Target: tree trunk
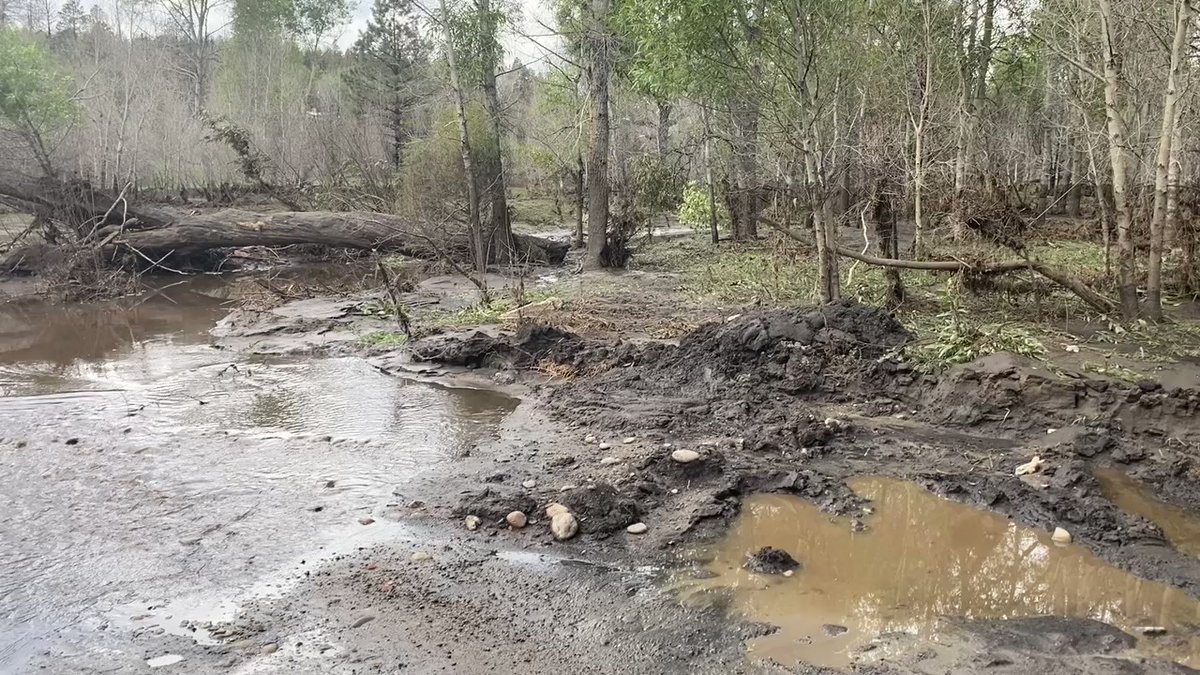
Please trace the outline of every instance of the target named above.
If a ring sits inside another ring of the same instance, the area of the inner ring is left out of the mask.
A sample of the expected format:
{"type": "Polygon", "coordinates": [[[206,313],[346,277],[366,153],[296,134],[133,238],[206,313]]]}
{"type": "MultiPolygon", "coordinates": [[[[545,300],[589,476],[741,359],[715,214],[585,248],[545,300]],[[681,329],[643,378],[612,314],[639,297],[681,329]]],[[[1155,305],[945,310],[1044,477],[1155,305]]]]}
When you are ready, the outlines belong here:
{"type": "Polygon", "coordinates": [[[585,168],[581,152],[577,157],[577,164],[574,172],[575,188],[575,232],[574,247],[582,249],[585,245],[584,213],[585,209],[585,168]]]}
{"type": "Polygon", "coordinates": [[[708,204],[709,226],[711,243],[715,245],[719,244],[720,238],[717,211],[716,196],[711,147],[711,130],[708,109],[702,107],[702,121],[704,129],[703,154],[708,204]]]}
{"type": "Polygon", "coordinates": [[[919,257],[924,255],[925,244],[924,237],[925,228],[924,217],[924,191],[926,175],[925,160],[925,140],[933,82],[933,30],[930,0],[922,0],[921,4],[923,33],[923,46],[920,88],[921,95],[917,114],[912,121],[914,149],[913,154],[913,182],[912,187],[914,227],[914,256],[919,257]]]}
{"type": "Polygon", "coordinates": [[[590,91],[592,128],[589,146],[588,175],[588,238],[585,265],[590,268],[598,268],[606,265],[607,233],[610,189],[608,171],[609,138],[610,134],[609,101],[609,72],[610,66],[608,20],[611,7],[610,0],[590,0],[587,12],[587,37],[588,41],[587,68],[590,91]]]}
{"type": "Polygon", "coordinates": [[[1077,138],[1071,137],[1070,142],[1070,153],[1069,166],[1067,174],[1067,190],[1065,206],[1065,212],[1069,217],[1078,218],[1081,214],[1081,198],[1083,175],[1083,162],[1077,138]]]}
{"type": "MultiPolygon", "coordinates": [[[[890,187],[885,180],[878,180],[871,194],[870,211],[877,239],[877,247],[881,258],[899,259],[899,253],[896,216],[890,187]]],[[[904,287],[898,268],[886,266],[885,271],[887,301],[888,307],[895,307],[903,303],[905,295],[904,287]]]]}
{"type": "Polygon", "coordinates": [[[824,303],[836,301],[840,296],[840,281],[837,266],[835,233],[836,225],[831,221],[821,178],[817,154],[810,138],[805,138],[803,142],[806,181],[808,189],[810,210],[814,229],[814,240],[816,244],[818,268],[818,297],[824,303]]]}
{"type": "MultiPolygon", "coordinates": [[[[496,58],[500,48],[498,44],[485,45],[483,50],[488,56],[482,65],[482,79],[481,86],[492,132],[492,141],[487,147],[486,175],[482,176],[490,207],[490,215],[484,237],[489,261],[513,262],[513,246],[511,225],[509,219],[503,156],[503,113],[498,99],[496,71],[498,66],[496,58]]],[[[490,0],[477,0],[479,15],[486,21],[495,22],[490,0]]],[[[497,27],[493,26],[484,33],[494,39],[497,27]]]]}
{"type": "Polygon", "coordinates": [[[657,130],[657,153],[660,160],[665,162],[669,148],[669,132],[671,124],[671,118],[672,106],[670,102],[658,101],[657,103],[658,119],[657,130]]]}
{"type": "Polygon", "coordinates": [[[1121,91],[1120,57],[1116,52],[1116,37],[1113,31],[1113,17],[1110,0],[1095,0],[1099,11],[1104,64],[1105,104],[1112,170],[1113,193],[1116,213],[1118,249],[1118,280],[1123,317],[1128,320],[1137,319],[1139,309],[1136,282],[1136,263],[1132,229],[1133,212],[1129,197],[1129,174],[1135,162],[1134,154],[1128,145],[1128,133],[1120,103],[1121,91]]]}
{"type": "Polygon", "coordinates": [[[1160,320],[1162,316],[1161,289],[1162,285],[1162,266],[1165,223],[1169,206],[1169,176],[1173,145],[1178,134],[1181,115],[1179,81],[1186,46],[1189,42],[1193,12],[1190,0],[1176,1],[1176,24],[1162,113],[1161,129],[1155,168],[1155,180],[1153,212],[1150,227],[1149,257],[1147,271],[1147,297],[1142,313],[1151,320],[1160,320]]]}
{"type": "Polygon", "coordinates": [[[477,271],[484,272],[487,267],[487,252],[481,220],[478,187],[478,179],[472,156],[465,96],[461,87],[451,29],[450,15],[445,0],[440,0],[440,6],[446,43],[445,50],[452,88],[455,95],[456,111],[459,125],[460,147],[460,155],[466,177],[466,183],[468,202],[468,221],[473,249],[473,263],[477,271]]]}

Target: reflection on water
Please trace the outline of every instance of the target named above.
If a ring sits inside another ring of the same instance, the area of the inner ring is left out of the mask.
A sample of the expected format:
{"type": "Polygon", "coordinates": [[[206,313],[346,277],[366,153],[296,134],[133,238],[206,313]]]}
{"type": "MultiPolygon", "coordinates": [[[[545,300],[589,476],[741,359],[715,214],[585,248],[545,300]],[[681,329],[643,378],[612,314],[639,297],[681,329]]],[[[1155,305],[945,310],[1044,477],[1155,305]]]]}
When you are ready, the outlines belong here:
{"type": "MultiPolygon", "coordinates": [[[[750,652],[786,663],[802,661],[836,667],[849,664],[853,652],[881,633],[900,630],[929,638],[937,634],[942,617],[997,619],[1055,615],[1102,620],[1128,631],[1139,626],[1164,626],[1174,633],[1188,630],[1200,620],[1200,605],[1179,590],[1135,577],[1105,564],[1080,546],[1054,546],[1047,533],[1020,527],[1002,517],[938,498],[912,483],[874,478],[850,481],[853,490],[874,502],[877,513],[867,519],[869,531],[855,534],[848,521],[823,514],[811,504],[797,498],[771,495],[751,497],[726,539],[705,554],[715,578],[694,583],[693,592],[731,588],[736,606],[751,618],[783,627],[778,633],[754,640],[750,652]],[[756,575],[741,568],[747,554],[767,545],[789,550],[803,565],[791,578],[756,575]],[[827,623],[848,628],[842,635],[823,629],[827,623]]],[[[1200,662],[1200,641],[1193,640],[1164,655],[1192,666],[1200,662]]],[[[1140,646],[1150,652],[1160,651],[1148,638],[1140,646]]]]}
{"type": "Polygon", "coordinates": [[[372,537],[394,541],[398,531],[387,523],[397,486],[490,436],[517,401],[499,393],[444,387],[386,375],[359,358],[254,358],[209,347],[208,329],[224,314],[232,291],[222,279],[199,278],[138,298],[91,305],[0,304],[0,514],[0,661],[0,673],[16,672],[60,630],[98,624],[103,605],[119,609],[103,620],[117,626],[178,625],[185,614],[228,611],[229,606],[205,604],[257,585],[263,569],[276,569],[293,559],[314,561],[314,549],[349,550],[372,537]],[[378,520],[369,527],[359,524],[361,515],[378,520]],[[166,608],[139,619],[151,605],[166,608]]]}
{"type": "Polygon", "coordinates": [[[1170,542],[1179,550],[1194,556],[1200,556],[1200,520],[1182,508],[1167,504],[1155,498],[1148,488],[1119,470],[1109,468],[1098,470],[1095,474],[1105,496],[1122,509],[1128,512],[1147,519],[1159,526],[1170,542]]]}
{"type": "MultiPolygon", "coordinates": [[[[101,303],[67,304],[24,302],[0,304],[0,395],[6,396],[64,391],[73,387],[94,388],[110,371],[110,360],[145,350],[146,343],[191,344],[208,343],[207,331],[227,310],[228,285],[211,277],[200,277],[187,282],[149,291],[144,295],[101,303]]],[[[133,359],[149,369],[154,367],[154,359],[148,355],[133,359]]]]}

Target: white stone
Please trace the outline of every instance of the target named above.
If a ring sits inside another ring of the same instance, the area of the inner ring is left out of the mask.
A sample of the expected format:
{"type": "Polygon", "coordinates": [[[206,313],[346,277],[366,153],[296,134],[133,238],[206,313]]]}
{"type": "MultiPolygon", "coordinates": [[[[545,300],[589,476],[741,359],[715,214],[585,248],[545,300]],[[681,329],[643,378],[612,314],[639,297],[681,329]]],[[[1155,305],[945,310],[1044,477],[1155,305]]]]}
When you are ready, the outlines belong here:
{"type": "Polygon", "coordinates": [[[563,513],[569,513],[569,509],[564,505],[557,503],[549,503],[545,510],[547,517],[552,518],[557,515],[563,513]]]}
{"type": "Polygon", "coordinates": [[[605,466],[616,464],[620,462],[619,458],[608,456],[601,459],[599,463],[605,466]]]}
{"type": "Polygon", "coordinates": [[[1064,545],[1072,543],[1072,535],[1065,529],[1061,527],[1056,527],[1051,537],[1052,541],[1057,544],[1064,545]]]}
{"type": "Polygon", "coordinates": [[[464,524],[467,529],[473,531],[477,529],[481,523],[481,519],[474,515],[468,515],[464,520],[464,524]]]}
{"type": "Polygon", "coordinates": [[[645,523],[639,522],[627,526],[626,531],[630,534],[638,535],[646,533],[648,531],[648,527],[645,523]]]}
{"type": "Polygon", "coordinates": [[[413,553],[410,558],[411,561],[416,562],[422,562],[426,561],[431,560],[433,556],[429,552],[423,551],[419,551],[413,553]]]}
{"type": "Polygon", "coordinates": [[[611,449],[611,444],[607,443],[608,442],[603,442],[598,445],[598,449],[602,451],[608,450],[611,449]]]}
{"type": "Polygon", "coordinates": [[[671,459],[677,463],[686,464],[693,462],[700,459],[701,455],[697,452],[693,450],[679,449],[681,450],[676,450],[671,453],[671,459]]]}
{"type": "Polygon", "coordinates": [[[522,511],[513,511],[506,516],[506,521],[508,525],[514,529],[520,529],[525,527],[528,521],[527,517],[522,511]]]}
{"type": "Polygon", "coordinates": [[[537,481],[533,479],[530,479],[523,482],[522,486],[527,489],[534,489],[537,485],[537,481]]]}
{"type": "Polygon", "coordinates": [[[552,517],[550,527],[552,533],[555,538],[560,541],[564,541],[570,539],[576,535],[578,531],[578,523],[574,515],[568,512],[563,512],[557,514],[552,517]]]}
{"type": "Polygon", "coordinates": [[[623,442],[625,444],[630,444],[634,443],[637,439],[635,436],[624,437],[623,442]]]}

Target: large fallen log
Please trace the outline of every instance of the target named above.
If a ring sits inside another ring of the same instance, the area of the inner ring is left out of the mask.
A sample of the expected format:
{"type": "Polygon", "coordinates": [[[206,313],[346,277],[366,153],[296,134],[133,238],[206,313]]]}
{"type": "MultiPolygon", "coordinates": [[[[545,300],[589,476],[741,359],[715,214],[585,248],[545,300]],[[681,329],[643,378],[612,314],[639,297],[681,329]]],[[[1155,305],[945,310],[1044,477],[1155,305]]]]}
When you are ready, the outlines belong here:
{"type": "MultiPolygon", "coordinates": [[[[448,258],[459,261],[473,260],[466,224],[454,221],[438,224],[411,221],[394,215],[370,212],[291,212],[259,213],[233,209],[201,214],[183,214],[146,205],[130,205],[124,194],[112,194],[83,182],[30,178],[6,171],[0,178],[0,203],[34,214],[44,222],[55,223],[49,243],[15,248],[1,261],[0,272],[36,273],[39,261],[47,260],[47,249],[55,249],[62,239],[76,253],[93,250],[112,260],[127,251],[145,262],[167,265],[173,260],[212,249],[303,244],[401,253],[422,258],[448,258]]],[[[515,234],[517,263],[561,264],[569,247],[565,244],[529,235],[515,234]]]]}
{"type": "MultiPolygon", "coordinates": [[[[211,249],[256,246],[284,246],[298,244],[314,244],[342,248],[398,252],[415,257],[432,258],[447,255],[459,260],[469,260],[470,237],[464,225],[454,222],[434,226],[410,221],[395,215],[372,212],[289,212],[263,213],[228,209],[219,211],[181,217],[163,226],[125,231],[121,225],[109,225],[97,232],[96,237],[109,250],[125,247],[153,260],[165,255],[188,255],[211,249]]],[[[563,261],[568,248],[566,244],[524,234],[515,234],[518,261],[557,264],[563,261]]]]}

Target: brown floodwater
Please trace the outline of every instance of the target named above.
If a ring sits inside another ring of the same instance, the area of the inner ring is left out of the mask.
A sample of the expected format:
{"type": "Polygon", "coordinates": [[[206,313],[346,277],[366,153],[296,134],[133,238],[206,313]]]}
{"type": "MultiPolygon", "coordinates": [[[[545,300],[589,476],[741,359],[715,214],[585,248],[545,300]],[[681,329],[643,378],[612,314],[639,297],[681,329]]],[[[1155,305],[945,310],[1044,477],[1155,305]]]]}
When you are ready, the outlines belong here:
{"type": "Polygon", "coordinates": [[[148,624],[179,632],[181,622],[233,611],[242,599],[278,586],[286,571],[324,554],[407,536],[396,512],[422,484],[436,485],[441,466],[491,436],[518,401],[496,392],[440,386],[385,374],[358,358],[252,356],[210,347],[209,329],[228,311],[236,289],[227,279],[200,277],[131,298],[80,306],[29,302],[0,305],[0,543],[0,672],[21,672],[33,654],[65,641],[87,651],[112,631],[144,629],[148,624]]]}
{"type": "Polygon", "coordinates": [[[1095,475],[1106,497],[1125,511],[1144,518],[1158,525],[1175,548],[1190,555],[1200,556],[1200,520],[1182,508],[1165,503],[1155,497],[1149,488],[1114,467],[1096,471],[1095,475]]]}
{"type": "MultiPolygon", "coordinates": [[[[891,479],[862,478],[849,481],[854,492],[872,501],[873,513],[864,517],[869,529],[855,533],[848,519],[830,517],[805,500],[789,496],[761,495],[750,498],[726,538],[700,554],[713,578],[680,582],[684,596],[698,599],[710,592],[730,593],[735,607],[749,618],[781,627],[776,633],[751,641],[750,654],[791,665],[801,661],[831,667],[847,667],[859,650],[883,633],[904,632],[932,642],[951,627],[946,618],[1005,619],[1050,615],[1096,619],[1135,634],[1137,627],[1160,626],[1175,634],[1189,632],[1200,620],[1200,604],[1179,590],[1139,578],[1108,565],[1079,545],[1056,546],[1048,533],[1022,527],[1001,516],[939,498],[916,485],[891,479]],[[803,566],[790,577],[760,575],[744,570],[745,557],[765,545],[788,550],[803,566]]],[[[1200,639],[1169,647],[1142,637],[1138,649],[1192,666],[1200,665],[1200,639]]]]}

